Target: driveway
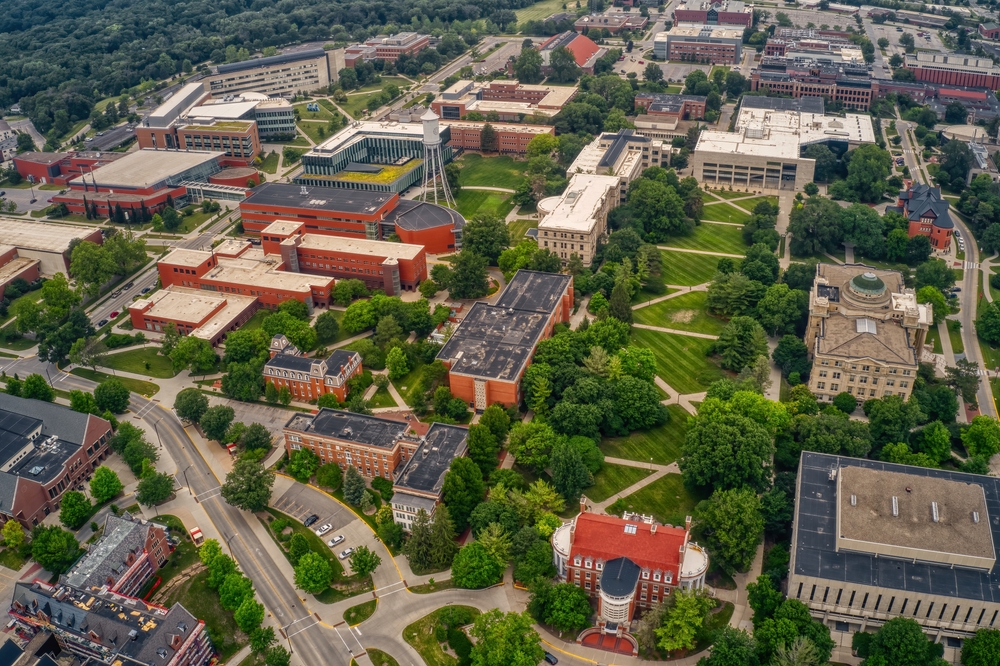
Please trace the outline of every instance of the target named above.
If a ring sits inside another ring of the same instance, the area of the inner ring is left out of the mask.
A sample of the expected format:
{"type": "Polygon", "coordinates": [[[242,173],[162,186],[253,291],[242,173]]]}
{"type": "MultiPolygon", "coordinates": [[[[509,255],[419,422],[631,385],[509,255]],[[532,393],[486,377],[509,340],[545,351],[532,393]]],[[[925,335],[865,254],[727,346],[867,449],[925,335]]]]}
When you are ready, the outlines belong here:
{"type": "Polygon", "coordinates": [[[211,406],[224,405],[231,407],[234,411],[234,421],[240,421],[249,424],[256,422],[264,425],[274,438],[279,438],[279,445],[283,446],[280,441],[284,425],[297,413],[287,409],[258,404],[241,402],[222,397],[209,396],[209,402],[211,406]]]}
{"type": "Polygon", "coordinates": [[[668,63],[660,65],[664,72],[664,79],[668,81],[678,82],[682,81],[692,72],[696,70],[704,71],[707,75],[711,70],[711,65],[683,64],[675,64],[668,63]]]}

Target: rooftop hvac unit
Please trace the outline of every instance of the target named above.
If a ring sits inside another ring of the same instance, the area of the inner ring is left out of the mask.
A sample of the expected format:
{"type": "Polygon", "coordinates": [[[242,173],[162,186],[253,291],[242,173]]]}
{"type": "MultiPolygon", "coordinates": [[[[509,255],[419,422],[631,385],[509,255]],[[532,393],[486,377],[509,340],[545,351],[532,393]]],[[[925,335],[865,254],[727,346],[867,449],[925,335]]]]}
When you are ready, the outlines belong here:
{"type": "Polygon", "coordinates": [[[745,137],[749,139],[764,139],[764,133],[763,128],[757,127],[747,127],[745,131],[745,137]]]}

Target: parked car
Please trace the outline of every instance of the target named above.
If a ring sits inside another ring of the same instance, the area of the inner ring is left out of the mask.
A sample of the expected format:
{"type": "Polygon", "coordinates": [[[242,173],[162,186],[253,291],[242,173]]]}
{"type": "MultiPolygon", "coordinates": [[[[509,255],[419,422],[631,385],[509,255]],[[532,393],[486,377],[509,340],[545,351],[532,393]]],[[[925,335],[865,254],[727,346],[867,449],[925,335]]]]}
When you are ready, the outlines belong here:
{"type": "Polygon", "coordinates": [[[102,327],[108,323],[108,319],[103,319],[98,323],[98,327],[102,327]]]}
{"type": "Polygon", "coordinates": [[[638,63],[638,64],[642,65],[645,64],[643,60],[639,60],[638,63]]]}
{"type": "Polygon", "coordinates": [[[126,289],[131,288],[134,286],[134,282],[130,281],[125,287],[126,289]]]}
{"type": "Polygon", "coordinates": [[[322,536],[331,530],[332,530],[332,525],[328,523],[321,526],[315,530],[316,536],[322,536]]]}
{"type": "Polygon", "coordinates": [[[339,559],[342,560],[347,559],[354,552],[354,548],[352,547],[346,549],[339,554],[339,559]]]}
{"type": "Polygon", "coordinates": [[[309,527],[315,523],[319,520],[319,515],[313,514],[307,517],[303,523],[304,527],[309,527]]]}
{"type": "Polygon", "coordinates": [[[114,311],[110,314],[110,318],[113,319],[119,316],[120,312],[118,311],[114,311]]]}
{"type": "Polygon", "coordinates": [[[959,287],[955,287],[951,290],[954,292],[960,292],[963,290],[959,287]]]}
{"type": "Polygon", "coordinates": [[[148,293],[151,289],[151,287],[146,287],[141,290],[142,295],[148,293]]]}
{"type": "Polygon", "coordinates": [[[345,535],[337,535],[327,542],[331,548],[341,543],[345,540],[345,535]]]}
{"type": "Polygon", "coordinates": [[[557,657],[546,651],[544,653],[544,660],[547,664],[554,665],[558,663],[557,657]]]}
{"type": "Polygon", "coordinates": [[[113,299],[118,297],[121,295],[121,291],[119,290],[115,290],[117,291],[112,292],[111,296],[113,299]]]}

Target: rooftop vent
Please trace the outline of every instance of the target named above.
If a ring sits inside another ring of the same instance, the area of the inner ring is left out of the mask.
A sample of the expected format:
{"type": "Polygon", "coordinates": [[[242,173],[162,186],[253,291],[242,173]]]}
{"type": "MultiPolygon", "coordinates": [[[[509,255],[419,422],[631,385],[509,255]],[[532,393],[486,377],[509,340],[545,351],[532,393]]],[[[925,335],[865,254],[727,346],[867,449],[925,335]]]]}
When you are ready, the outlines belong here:
{"type": "Polygon", "coordinates": [[[978,524],[980,521],[979,511],[973,511],[972,514],[972,518],[974,523],[978,524]]]}
{"type": "Polygon", "coordinates": [[[895,495],[892,498],[892,514],[894,517],[898,517],[899,513],[898,499],[895,495]]]}
{"type": "Polygon", "coordinates": [[[856,506],[857,504],[857,499],[856,495],[851,494],[851,506],[856,506]]]}
{"type": "Polygon", "coordinates": [[[938,506],[937,502],[932,502],[931,509],[932,507],[932,517],[934,522],[936,523],[940,521],[938,506]]]}

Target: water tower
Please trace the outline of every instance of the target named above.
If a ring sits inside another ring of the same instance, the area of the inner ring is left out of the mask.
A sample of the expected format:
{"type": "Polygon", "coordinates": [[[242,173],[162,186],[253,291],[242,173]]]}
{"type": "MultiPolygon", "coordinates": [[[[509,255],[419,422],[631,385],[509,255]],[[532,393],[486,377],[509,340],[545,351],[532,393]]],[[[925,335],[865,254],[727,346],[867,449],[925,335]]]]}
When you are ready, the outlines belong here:
{"type": "Polygon", "coordinates": [[[445,173],[438,116],[429,108],[420,118],[423,129],[424,161],[424,183],[423,200],[427,202],[429,192],[433,192],[434,203],[438,204],[438,192],[437,179],[440,178],[444,197],[444,204],[455,208],[455,202],[450,190],[445,173]]]}

